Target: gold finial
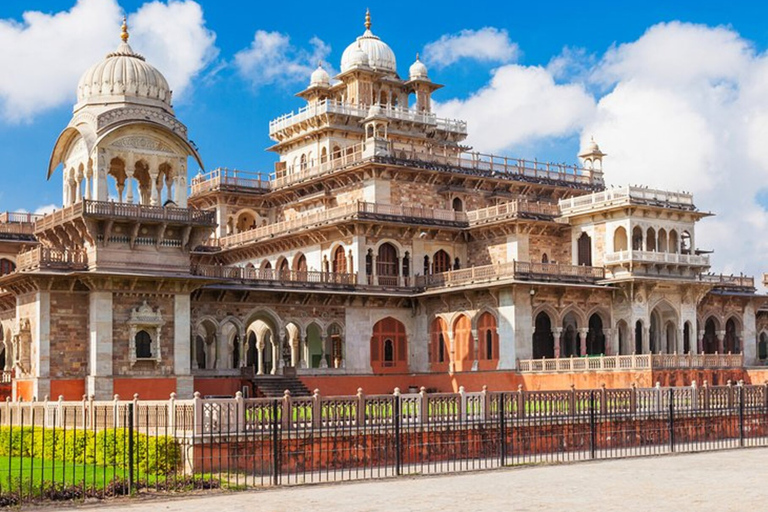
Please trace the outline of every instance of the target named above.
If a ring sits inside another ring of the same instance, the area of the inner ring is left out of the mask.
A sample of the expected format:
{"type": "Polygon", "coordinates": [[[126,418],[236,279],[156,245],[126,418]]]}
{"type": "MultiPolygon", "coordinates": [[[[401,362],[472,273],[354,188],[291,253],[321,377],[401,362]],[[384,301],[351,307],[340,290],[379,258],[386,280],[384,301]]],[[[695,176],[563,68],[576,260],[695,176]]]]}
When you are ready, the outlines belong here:
{"type": "Polygon", "coordinates": [[[122,32],[121,33],[121,38],[123,42],[127,43],[129,36],[128,28],[127,23],[127,19],[124,15],[123,22],[121,28],[122,32]]]}
{"type": "Polygon", "coordinates": [[[369,9],[366,9],[365,25],[366,29],[366,30],[370,30],[372,24],[371,22],[371,18],[369,9]]]}

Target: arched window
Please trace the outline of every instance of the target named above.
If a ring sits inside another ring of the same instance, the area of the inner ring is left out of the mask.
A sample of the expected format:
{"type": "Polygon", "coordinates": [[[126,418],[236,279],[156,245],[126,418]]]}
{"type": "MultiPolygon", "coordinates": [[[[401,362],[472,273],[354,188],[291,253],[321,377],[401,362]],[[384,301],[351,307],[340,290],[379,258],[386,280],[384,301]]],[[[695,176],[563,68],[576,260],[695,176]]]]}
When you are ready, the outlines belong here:
{"type": "Polygon", "coordinates": [[[453,199],[452,206],[453,210],[457,212],[462,212],[464,208],[462,200],[458,197],[457,197],[453,199]]]}
{"type": "Polygon", "coordinates": [[[430,325],[430,337],[429,358],[432,371],[443,371],[448,367],[443,364],[448,362],[448,355],[446,342],[447,330],[446,322],[441,317],[436,317],[430,325]]]}
{"type": "Polygon", "coordinates": [[[740,353],[739,341],[738,339],[736,322],[733,318],[729,318],[726,323],[726,327],[725,332],[723,343],[724,347],[724,352],[734,354],[740,353]]]}
{"type": "Polygon", "coordinates": [[[377,261],[377,266],[378,284],[386,286],[398,286],[399,266],[398,257],[396,248],[391,243],[384,243],[379,247],[377,261]]]}
{"type": "Polygon", "coordinates": [[[643,336],[643,326],[642,321],[638,320],[635,326],[635,354],[643,354],[642,334],[643,336]]]}
{"type": "Polygon", "coordinates": [[[433,261],[433,273],[436,274],[446,272],[451,270],[451,259],[447,252],[443,250],[439,250],[434,254],[433,261]]]}
{"type": "Polygon", "coordinates": [[[454,348],[455,354],[454,365],[455,371],[470,371],[472,367],[475,358],[474,349],[474,342],[472,338],[470,319],[465,315],[460,315],[458,319],[454,322],[453,330],[454,334],[454,348]]]}
{"type": "Polygon", "coordinates": [[[656,231],[652,228],[648,228],[646,236],[646,251],[656,251],[656,231]]]}
{"type": "Polygon", "coordinates": [[[483,370],[495,370],[498,364],[499,354],[499,343],[496,318],[490,312],[485,312],[478,318],[477,325],[479,350],[480,354],[478,358],[478,369],[483,370]]]}
{"type": "Polygon", "coordinates": [[[343,246],[338,246],[334,252],[333,261],[332,271],[335,273],[345,273],[348,271],[347,266],[347,260],[345,251],[343,246]]]}
{"type": "Polygon", "coordinates": [[[321,150],[320,163],[323,164],[327,162],[327,148],[323,147],[321,150]]]}
{"type": "Polygon", "coordinates": [[[591,237],[584,231],[578,239],[578,258],[577,265],[592,266],[591,243],[591,237]]]}
{"type": "Polygon", "coordinates": [[[373,371],[381,373],[407,371],[408,352],[405,325],[390,316],[374,323],[370,344],[371,364],[373,371]]]}
{"type": "Polygon", "coordinates": [[[705,327],[704,334],[702,339],[703,351],[706,354],[712,354],[718,351],[718,344],[716,332],[717,328],[715,320],[710,316],[705,322],[705,327]]]}
{"type": "Polygon", "coordinates": [[[445,341],[443,333],[441,332],[438,339],[438,357],[437,362],[442,363],[446,361],[445,352],[445,341]]]}
{"type": "Polygon", "coordinates": [[[279,267],[279,271],[280,279],[285,280],[290,280],[291,278],[290,266],[287,259],[283,258],[281,262],[279,267]]]}
{"type": "Polygon", "coordinates": [[[676,253],[680,252],[680,246],[677,232],[674,230],[670,230],[669,235],[669,252],[676,253]]]}
{"type": "Polygon", "coordinates": [[[6,275],[11,273],[15,271],[16,267],[14,263],[8,259],[2,258],[4,259],[0,259],[0,275],[6,275]]]}
{"type": "Polygon", "coordinates": [[[601,317],[595,313],[589,319],[589,330],[587,334],[587,354],[592,355],[605,354],[605,337],[603,331],[603,323],[601,317]]]}
{"type": "Polygon", "coordinates": [[[542,311],[535,317],[535,329],[533,334],[532,359],[554,358],[554,335],[552,331],[552,323],[548,314],[542,311]]]}
{"type": "Polygon", "coordinates": [[[758,345],[758,359],[763,362],[768,361],[768,335],[764,332],[760,334],[758,345]]]}
{"type": "Polygon", "coordinates": [[[545,264],[549,262],[549,259],[547,253],[542,253],[541,260],[541,262],[545,264]]]}
{"type": "Polygon", "coordinates": [[[626,230],[623,226],[619,226],[614,232],[613,247],[614,252],[625,251],[628,249],[628,245],[627,234],[626,230]]]}
{"type": "Polygon", "coordinates": [[[307,158],[305,154],[302,154],[300,158],[300,168],[302,171],[306,170],[307,166],[307,158]]]}
{"type": "Polygon", "coordinates": [[[668,245],[667,233],[665,229],[661,228],[658,232],[658,252],[668,252],[668,245]]]}
{"type": "Polygon", "coordinates": [[[145,359],[152,358],[152,353],[151,349],[152,341],[150,335],[145,330],[141,330],[135,334],[135,339],[136,359],[145,359]]]}
{"type": "Polygon", "coordinates": [[[632,249],[638,251],[643,250],[643,229],[639,226],[635,226],[632,231],[632,249]]]}

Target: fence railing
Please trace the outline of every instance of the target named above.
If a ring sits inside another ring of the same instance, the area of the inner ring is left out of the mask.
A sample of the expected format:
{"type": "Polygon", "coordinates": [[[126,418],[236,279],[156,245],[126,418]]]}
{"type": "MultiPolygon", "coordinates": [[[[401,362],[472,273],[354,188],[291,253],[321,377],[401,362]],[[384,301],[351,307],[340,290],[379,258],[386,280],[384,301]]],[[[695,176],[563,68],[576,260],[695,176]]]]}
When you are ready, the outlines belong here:
{"type": "Polygon", "coordinates": [[[61,250],[43,247],[37,247],[19,254],[17,258],[17,266],[16,271],[27,271],[41,269],[72,270],[86,270],[88,267],[88,260],[86,251],[71,251],[61,250]]]}
{"type": "Polygon", "coordinates": [[[589,371],[625,371],[658,369],[713,368],[734,368],[743,367],[744,363],[743,354],[642,354],[607,356],[603,355],[580,357],[518,360],[518,370],[527,373],[568,372],[589,371]]]}
{"type": "Polygon", "coordinates": [[[288,270],[262,269],[245,267],[196,264],[191,269],[193,275],[221,279],[229,279],[247,281],[277,281],[283,283],[289,282],[352,285],[357,284],[357,273],[340,273],[300,270],[288,270]]]}
{"type": "Polygon", "coordinates": [[[417,287],[433,288],[485,283],[505,279],[538,280],[585,283],[591,283],[605,278],[605,269],[601,267],[595,267],[533,262],[514,261],[509,263],[470,267],[465,269],[453,270],[442,273],[416,277],[415,282],[417,287]]]}
{"type": "Polygon", "coordinates": [[[238,489],[275,485],[374,478],[495,468],[509,465],[601,459],[768,445],[768,385],[709,386],[705,384],[678,388],[640,388],[543,391],[467,392],[461,387],[458,393],[401,393],[366,395],[361,388],[356,395],[325,397],[317,391],[310,397],[250,398],[204,399],[196,392],[194,399],[144,401],[135,396],[133,400],[13,402],[0,403],[0,499],[10,505],[43,499],[73,499],[166,490],[224,487],[238,489]]]}
{"type": "Polygon", "coordinates": [[[688,209],[694,209],[693,197],[691,194],[638,187],[633,186],[616,188],[581,196],[560,200],[559,205],[563,215],[571,215],[608,206],[629,204],[634,201],[653,205],[676,206],[688,209]]]}

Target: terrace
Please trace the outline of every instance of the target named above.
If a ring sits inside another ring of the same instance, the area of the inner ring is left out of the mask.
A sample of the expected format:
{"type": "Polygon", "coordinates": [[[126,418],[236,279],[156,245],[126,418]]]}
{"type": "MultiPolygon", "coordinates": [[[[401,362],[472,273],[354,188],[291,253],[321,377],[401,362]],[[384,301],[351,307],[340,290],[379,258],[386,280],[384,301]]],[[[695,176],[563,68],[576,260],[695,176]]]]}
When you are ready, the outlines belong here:
{"type": "Polygon", "coordinates": [[[622,371],[674,369],[730,368],[743,367],[744,363],[743,354],[644,354],[634,355],[603,356],[518,360],[518,371],[525,373],[554,373],[561,372],[565,373],[597,371],[622,371]]]}
{"type": "Polygon", "coordinates": [[[33,239],[35,222],[44,216],[40,215],[27,213],[9,212],[0,213],[0,237],[4,238],[19,239],[33,239]]]}
{"type": "Polygon", "coordinates": [[[25,272],[37,270],[64,270],[69,271],[84,270],[88,270],[88,263],[87,254],[83,251],[65,251],[43,247],[37,247],[28,251],[18,254],[16,272],[25,272]]]}
{"type": "Polygon", "coordinates": [[[620,264],[643,263],[701,267],[708,267],[710,264],[708,255],[685,254],[679,253],[632,250],[624,250],[605,254],[604,258],[606,265],[615,264],[620,264]]]}
{"type": "Polygon", "coordinates": [[[510,280],[526,280],[582,284],[592,284],[605,278],[605,270],[601,267],[578,266],[553,263],[545,263],[515,261],[508,263],[473,267],[425,276],[417,276],[415,280],[417,287],[426,289],[485,284],[510,280]]]}
{"type": "Polygon", "coordinates": [[[633,186],[611,189],[582,196],[560,200],[559,205],[563,216],[572,216],[605,209],[633,205],[642,205],[696,211],[691,194],[651,189],[633,186]]]}

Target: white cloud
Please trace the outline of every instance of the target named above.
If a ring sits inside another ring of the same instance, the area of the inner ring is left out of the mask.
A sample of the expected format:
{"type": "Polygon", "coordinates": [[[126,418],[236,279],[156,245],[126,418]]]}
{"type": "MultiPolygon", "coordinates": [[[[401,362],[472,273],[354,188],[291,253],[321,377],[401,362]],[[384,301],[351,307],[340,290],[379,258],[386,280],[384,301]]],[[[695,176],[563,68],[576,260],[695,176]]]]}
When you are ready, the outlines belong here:
{"type": "Polygon", "coordinates": [[[247,79],[256,87],[276,83],[289,83],[307,80],[319,62],[323,62],[324,67],[332,75],[334,74],[326,59],[330,53],[330,46],[315,36],[309,42],[311,50],[296,47],[290,43],[290,37],[279,32],[269,32],[258,29],[249,48],[242,50],[235,55],[235,64],[240,74],[247,79]]]}
{"type": "MultiPolygon", "coordinates": [[[[13,71],[0,74],[0,119],[10,122],[29,121],[36,115],[51,108],[74,103],[77,83],[80,76],[86,69],[101,59],[118,45],[122,12],[116,0],[79,0],[70,10],[51,14],[34,11],[24,12],[21,22],[0,18],[0,68],[13,71]]],[[[146,54],[149,61],[164,73],[177,94],[184,92],[191,80],[215,54],[213,33],[205,29],[200,6],[191,0],[181,1],[170,0],[166,3],[154,2],[143,5],[136,14],[129,16],[132,45],[136,50],[146,54]]]]}
{"type": "Polygon", "coordinates": [[[455,34],[446,34],[436,41],[426,44],[424,48],[423,57],[426,62],[439,68],[450,65],[462,59],[472,59],[480,61],[499,63],[505,63],[512,62],[517,59],[519,52],[518,45],[510,40],[507,30],[490,27],[486,27],[478,30],[463,30],[455,34]]]}
{"type": "Polygon", "coordinates": [[[588,94],[583,86],[578,84],[556,84],[551,73],[540,67],[527,67],[511,64],[495,69],[489,84],[464,100],[453,100],[435,105],[435,110],[442,116],[467,120],[470,137],[468,143],[480,151],[498,152],[516,145],[526,144],[536,139],[574,135],[592,114],[595,106],[594,99],[588,94]]]}
{"type": "Polygon", "coordinates": [[[37,208],[34,212],[35,215],[45,215],[51,213],[55,211],[60,207],[54,204],[47,204],[49,205],[44,205],[37,208]]]}

